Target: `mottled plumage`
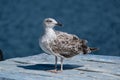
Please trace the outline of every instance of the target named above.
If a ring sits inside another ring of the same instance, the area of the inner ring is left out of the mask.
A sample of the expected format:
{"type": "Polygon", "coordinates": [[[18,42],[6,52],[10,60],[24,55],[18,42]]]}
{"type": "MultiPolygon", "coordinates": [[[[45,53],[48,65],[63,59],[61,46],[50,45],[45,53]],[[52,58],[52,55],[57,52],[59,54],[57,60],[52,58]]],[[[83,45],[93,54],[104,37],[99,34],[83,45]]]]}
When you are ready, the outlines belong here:
{"type": "Polygon", "coordinates": [[[72,57],[78,54],[82,54],[81,53],[85,54],[89,52],[90,52],[89,46],[88,48],[86,44],[88,42],[85,40],[79,39],[77,36],[63,32],[57,31],[55,31],[55,32],[57,36],[55,40],[49,43],[51,50],[56,54],[60,55],[61,57],[68,58],[72,57]]]}

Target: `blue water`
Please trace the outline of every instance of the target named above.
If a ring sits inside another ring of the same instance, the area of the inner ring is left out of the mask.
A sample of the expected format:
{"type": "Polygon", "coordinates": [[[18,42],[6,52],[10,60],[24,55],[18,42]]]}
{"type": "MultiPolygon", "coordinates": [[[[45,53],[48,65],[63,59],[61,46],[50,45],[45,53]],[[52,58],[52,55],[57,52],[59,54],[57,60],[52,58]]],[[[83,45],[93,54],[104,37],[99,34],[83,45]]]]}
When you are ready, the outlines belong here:
{"type": "Polygon", "coordinates": [[[100,50],[91,54],[109,55],[116,56],[120,56],[120,0],[0,0],[0,50],[1,48],[4,54],[4,58],[20,57],[38,54],[42,52],[44,52],[39,48],[38,41],[38,40],[41,35],[43,30],[42,26],[42,22],[44,18],[50,17],[54,18],[65,25],[61,28],[58,27],[55,29],[67,32],[73,34],[75,34],[81,38],[86,39],[89,41],[88,45],[91,46],[100,48],[100,50]]]}

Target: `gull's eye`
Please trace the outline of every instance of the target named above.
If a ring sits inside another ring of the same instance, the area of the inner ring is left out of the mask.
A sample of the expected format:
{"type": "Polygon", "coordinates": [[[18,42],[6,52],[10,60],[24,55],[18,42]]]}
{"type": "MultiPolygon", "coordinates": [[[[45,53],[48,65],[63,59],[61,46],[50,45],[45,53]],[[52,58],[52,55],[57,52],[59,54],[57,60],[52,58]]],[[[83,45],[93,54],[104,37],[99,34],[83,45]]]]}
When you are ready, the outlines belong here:
{"type": "Polygon", "coordinates": [[[46,20],[46,22],[53,22],[50,20],[46,20]]]}

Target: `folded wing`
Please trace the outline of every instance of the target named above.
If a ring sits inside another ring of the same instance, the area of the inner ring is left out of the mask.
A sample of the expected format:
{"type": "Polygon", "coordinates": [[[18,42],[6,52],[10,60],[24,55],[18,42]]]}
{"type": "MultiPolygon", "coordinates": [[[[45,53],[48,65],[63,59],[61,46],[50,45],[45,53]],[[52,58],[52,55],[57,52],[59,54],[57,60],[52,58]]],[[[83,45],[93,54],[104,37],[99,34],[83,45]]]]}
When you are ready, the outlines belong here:
{"type": "Polygon", "coordinates": [[[57,35],[57,39],[50,43],[51,50],[56,54],[58,54],[63,57],[68,58],[69,58],[76,55],[81,53],[85,54],[89,52],[90,51],[88,46],[86,45],[87,41],[82,39],[80,39],[75,35],[70,34],[63,32],[55,31],[57,35]]]}

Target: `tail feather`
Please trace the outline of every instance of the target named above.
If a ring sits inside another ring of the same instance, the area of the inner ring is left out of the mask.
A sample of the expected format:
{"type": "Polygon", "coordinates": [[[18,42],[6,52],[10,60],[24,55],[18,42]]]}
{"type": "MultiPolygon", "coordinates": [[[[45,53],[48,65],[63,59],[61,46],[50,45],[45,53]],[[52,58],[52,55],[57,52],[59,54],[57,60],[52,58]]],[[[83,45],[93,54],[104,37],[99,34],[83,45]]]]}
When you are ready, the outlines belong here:
{"type": "Polygon", "coordinates": [[[92,51],[96,51],[100,49],[98,48],[94,48],[90,47],[91,52],[92,51]]]}

